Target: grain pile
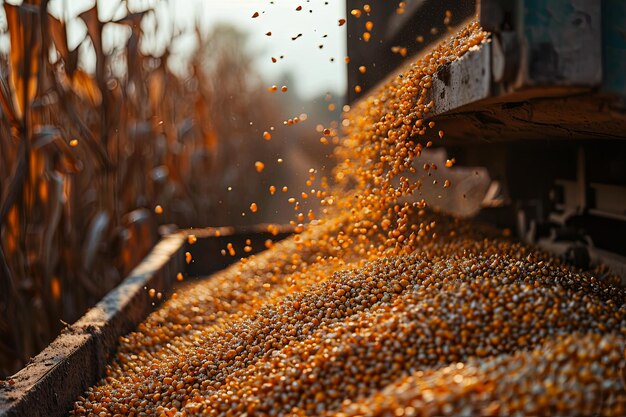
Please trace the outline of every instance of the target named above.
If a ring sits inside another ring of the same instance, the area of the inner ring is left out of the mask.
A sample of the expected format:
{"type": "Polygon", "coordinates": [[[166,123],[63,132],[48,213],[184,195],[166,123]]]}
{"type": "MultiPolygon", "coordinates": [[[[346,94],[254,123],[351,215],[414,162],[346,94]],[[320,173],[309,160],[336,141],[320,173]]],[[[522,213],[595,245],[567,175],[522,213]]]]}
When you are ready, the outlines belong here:
{"type": "Polygon", "coordinates": [[[132,333],[121,340],[119,351],[102,381],[79,398],[71,415],[248,415],[374,415],[581,414],[623,415],[626,411],[624,380],[625,293],[622,289],[592,274],[573,270],[548,255],[509,240],[498,231],[430,212],[417,197],[420,184],[409,181],[402,173],[415,171],[413,162],[424,148],[444,135],[423,119],[433,106],[428,94],[436,70],[486,41],[486,35],[476,23],[472,23],[351,110],[336,156],[340,160],[330,189],[322,178],[318,189],[305,193],[320,198],[324,214],[307,225],[297,224],[302,233],[257,256],[250,257],[206,281],[190,285],[153,314],[132,333]]]}

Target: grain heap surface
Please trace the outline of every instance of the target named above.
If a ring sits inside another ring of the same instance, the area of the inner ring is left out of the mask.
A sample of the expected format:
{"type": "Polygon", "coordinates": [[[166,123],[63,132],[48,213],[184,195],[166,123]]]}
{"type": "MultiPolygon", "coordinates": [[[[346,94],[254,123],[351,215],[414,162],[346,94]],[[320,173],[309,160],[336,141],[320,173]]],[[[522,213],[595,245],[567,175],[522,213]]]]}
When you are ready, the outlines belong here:
{"type": "Polygon", "coordinates": [[[624,381],[625,291],[593,274],[573,270],[552,257],[504,237],[499,231],[431,212],[419,198],[419,183],[409,181],[402,173],[415,171],[413,161],[430,142],[444,136],[422,121],[433,105],[427,94],[436,70],[486,42],[486,34],[473,22],[351,110],[342,141],[335,154],[339,161],[332,188],[321,185],[318,194],[325,213],[305,227],[299,224],[303,232],[204,281],[187,286],[120,342],[119,350],[104,379],[77,400],[72,415],[248,415],[370,415],[571,414],[623,415],[626,411],[624,381]]]}

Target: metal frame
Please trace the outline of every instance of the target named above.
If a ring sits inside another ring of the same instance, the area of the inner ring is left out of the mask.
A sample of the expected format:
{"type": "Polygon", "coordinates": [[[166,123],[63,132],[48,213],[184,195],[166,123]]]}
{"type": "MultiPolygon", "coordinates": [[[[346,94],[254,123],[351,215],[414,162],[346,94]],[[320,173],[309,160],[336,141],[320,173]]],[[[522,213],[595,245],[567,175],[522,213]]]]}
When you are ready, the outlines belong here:
{"type": "MultiPolygon", "coordinates": [[[[435,105],[427,117],[437,117],[437,128],[446,132],[443,144],[435,135],[425,138],[450,149],[460,165],[487,167],[492,178],[501,185],[498,201],[507,203],[482,210],[479,219],[519,231],[518,235],[529,243],[550,242],[576,249],[573,264],[598,259],[617,266],[614,270],[621,273],[626,262],[626,101],[626,3],[620,0],[479,0],[439,1],[438,7],[475,7],[467,16],[476,15],[483,27],[491,33],[489,42],[440,69],[435,75],[430,93],[435,105]],[[587,242],[584,250],[579,249],[581,241],[587,242]]],[[[417,1],[399,17],[385,15],[382,28],[377,22],[373,28],[389,34],[390,40],[374,47],[358,39],[363,19],[349,19],[349,100],[358,99],[352,90],[355,83],[367,83],[376,78],[380,87],[403,71],[403,67],[396,67],[397,55],[388,60],[384,48],[397,41],[399,32],[412,46],[414,54],[406,59],[413,63],[421,52],[413,37],[424,34],[424,27],[440,25],[442,15],[431,15],[432,1],[417,1]],[[375,63],[379,71],[358,75],[358,67],[365,62],[375,63]]],[[[348,12],[364,2],[348,1],[348,12]]]]}

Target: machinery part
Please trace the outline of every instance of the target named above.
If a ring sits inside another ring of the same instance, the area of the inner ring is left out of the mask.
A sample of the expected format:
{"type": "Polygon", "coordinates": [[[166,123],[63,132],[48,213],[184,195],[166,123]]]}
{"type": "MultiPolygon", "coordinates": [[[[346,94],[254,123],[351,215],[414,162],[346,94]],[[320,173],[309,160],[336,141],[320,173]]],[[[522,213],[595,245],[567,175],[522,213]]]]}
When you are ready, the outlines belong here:
{"type": "MultiPolygon", "coordinates": [[[[626,272],[626,108],[626,3],[620,0],[583,1],[579,0],[481,0],[430,1],[408,2],[403,14],[396,14],[397,2],[381,4],[365,19],[376,19],[370,43],[361,40],[363,19],[349,19],[349,102],[358,99],[352,88],[358,84],[365,90],[394,76],[403,56],[391,52],[391,45],[406,46],[409,63],[431,43],[446,36],[449,29],[442,23],[447,9],[456,24],[475,15],[491,36],[490,41],[440,69],[435,75],[430,94],[435,103],[428,116],[437,116],[437,128],[445,132],[444,142],[434,140],[435,147],[444,144],[460,165],[485,167],[491,180],[500,184],[499,204],[487,204],[478,218],[515,230],[527,242],[545,244],[576,263],[585,263],[585,250],[592,262],[601,261],[612,265],[613,270],[626,272]],[[569,242],[562,239],[571,229],[583,237],[569,242]],[[365,75],[358,71],[359,65],[368,66],[365,75]],[[379,32],[385,34],[382,39],[372,43],[379,32]],[[555,237],[561,237],[555,250],[555,237]],[[517,222],[519,212],[524,221],[517,222]]],[[[365,1],[347,1],[348,10],[361,7],[365,1]]]]}

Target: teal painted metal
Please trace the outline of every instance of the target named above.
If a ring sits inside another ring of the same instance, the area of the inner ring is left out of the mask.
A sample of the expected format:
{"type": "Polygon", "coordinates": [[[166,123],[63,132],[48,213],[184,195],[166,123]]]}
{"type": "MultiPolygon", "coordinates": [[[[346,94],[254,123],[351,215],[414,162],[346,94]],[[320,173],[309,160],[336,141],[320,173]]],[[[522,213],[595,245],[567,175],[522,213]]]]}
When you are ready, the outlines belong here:
{"type": "Polygon", "coordinates": [[[603,56],[603,91],[620,95],[626,98],[626,1],[622,0],[602,0],[602,38],[603,44],[602,48],[603,56]]]}
{"type": "Polygon", "coordinates": [[[599,86],[602,80],[601,15],[601,3],[597,1],[577,0],[523,0],[523,28],[520,28],[527,48],[527,83],[537,85],[558,85],[599,86]]]}

